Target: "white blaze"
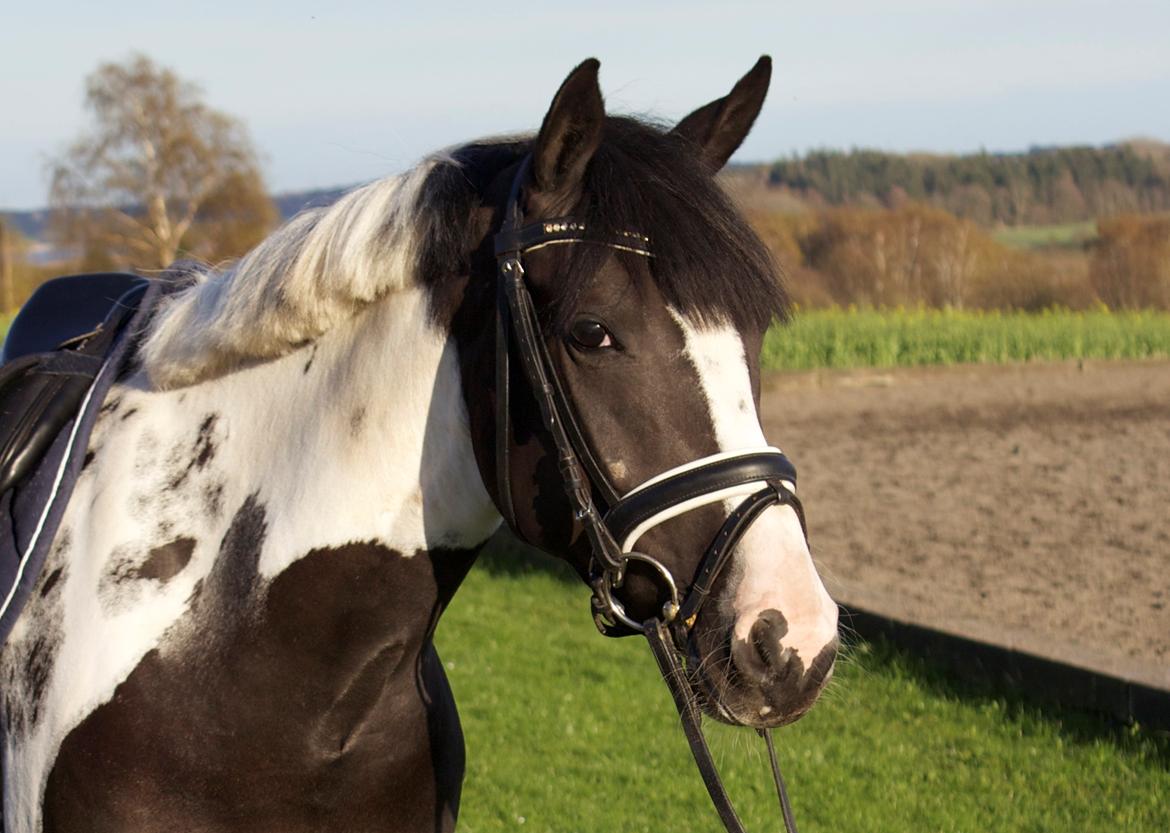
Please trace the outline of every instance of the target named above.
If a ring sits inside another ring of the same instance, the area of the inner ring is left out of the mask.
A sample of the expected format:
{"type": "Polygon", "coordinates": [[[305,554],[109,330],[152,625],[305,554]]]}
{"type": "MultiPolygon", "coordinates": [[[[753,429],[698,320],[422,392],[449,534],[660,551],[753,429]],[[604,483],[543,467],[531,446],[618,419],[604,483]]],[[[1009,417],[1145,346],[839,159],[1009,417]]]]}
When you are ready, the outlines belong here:
{"type": "MultiPolygon", "coordinates": [[[[774,609],[780,611],[789,626],[781,646],[796,651],[806,667],[837,634],[837,606],[829,596],[815,568],[795,510],[789,506],[771,506],[749,528],[737,547],[734,561],[738,582],[731,600],[735,636],[744,640],[761,613],[774,609]]],[[[674,313],[686,341],[686,351],[696,370],[710,411],[716,441],[721,451],[739,451],[768,448],[754,403],[743,342],[738,333],[730,326],[700,327],[674,313]]],[[[733,501],[728,501],[727,511],[734,509],[733,501]]]]}

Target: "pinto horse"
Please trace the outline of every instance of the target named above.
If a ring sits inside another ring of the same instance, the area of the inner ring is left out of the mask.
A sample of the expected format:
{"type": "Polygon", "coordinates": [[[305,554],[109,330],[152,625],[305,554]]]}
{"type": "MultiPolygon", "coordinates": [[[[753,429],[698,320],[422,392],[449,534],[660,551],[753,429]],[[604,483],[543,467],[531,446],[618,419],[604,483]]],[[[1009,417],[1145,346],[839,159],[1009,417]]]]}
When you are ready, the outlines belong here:
{"type": "Polygon", "coordinates": [[[518,536],[568,563],[594,587],[602,623],[668,621],[701,581],[706,604],[677,629],[688,689],[707,714],[756,729],[791,723],[810,708],[832,671],[838,613],[813,567],[796,502],[777,498],[762,503],[720,554],[719,570],[699,576],[701,555],[739,504],[719,490],[677,496],[615,549],[601,514],[607,501],[620,502],[670,473],[726,470],[727,461],[775,460],[758,421],[759,353],[765,329],[786,313],[786,300],[768,253],[713,179],[750,130],[768,89],[771,63],[765,57],[727,94],[670,127],[604,113],[596,60],[583,62],[561,85],[536,136],[478,142],[433,156],[405,174],[357,188],[330,207],[304,211],[227,271],[202,271],[158,307],[131,366],[108,396],[42,577],[2,652],[5,831],[448,831],[455,825],[464,766],[463,741],[454,702],[432,640],[438,619],[503,515],[518,536]],[[529,354],[516,354],[515,335],[500,329],[500,262],[531,302],[531,316],[513,305],[574,422],[574,458],[529,354]]]}

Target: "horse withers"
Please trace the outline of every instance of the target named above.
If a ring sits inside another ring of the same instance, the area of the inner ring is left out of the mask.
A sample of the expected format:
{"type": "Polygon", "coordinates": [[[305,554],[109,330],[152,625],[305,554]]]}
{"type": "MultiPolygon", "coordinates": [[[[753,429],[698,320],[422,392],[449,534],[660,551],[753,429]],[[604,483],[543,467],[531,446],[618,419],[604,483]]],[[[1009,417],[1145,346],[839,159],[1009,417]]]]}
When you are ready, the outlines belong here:
{"type": "Polygon", "coordinates": [[[463,744],[455,707],[431,638],[437,621],[502,515],[521,538],[566,561],[593,587],[597,619],[610,632],[657,629],[680,659],[688,696],[718,720],[763,729],[793,721],[810,708],[832,671],[837,613],[812,565],[790,465],[764,438],[759,421],[759,351],[766,328],[788,310],[772,260],[712,178],[745,138],[763,103],[771,65],[764,58],[729,93],[669,128],[605,114],[594,60],[584,62],[565,79],[535,137],[469,143],[296,217],[229,270],[208,273],[160,302],[132,363],[104,401],[80,475],[36,586],[0,655],[3,689],[5,831],[408,831],[453,829],[463,773],[463,744]]]}

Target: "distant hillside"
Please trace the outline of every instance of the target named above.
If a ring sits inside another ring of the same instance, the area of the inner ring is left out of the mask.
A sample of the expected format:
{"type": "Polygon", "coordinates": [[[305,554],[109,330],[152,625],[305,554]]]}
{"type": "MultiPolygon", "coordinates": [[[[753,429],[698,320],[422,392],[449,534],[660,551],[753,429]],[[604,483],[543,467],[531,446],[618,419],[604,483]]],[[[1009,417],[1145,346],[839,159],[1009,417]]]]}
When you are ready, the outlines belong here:
{"type": "Polygon", "coordinates": [[[1130,212],[1154,212],[1170,210],[1170,146],[1153,140],[1135,140],[1099,148],[1089,147],[1034,148],[1024,153],[952,156],[924,154],[896,154],[867,150],[813,152],[771,164],[768,176],[769,187],[789,191],[805,201],[816,203],[897,205],[908,200],[923,201],[983,224],[1023,225],[1067,223],[1130,212]]]}
{"type": "Polygon", "coordinates": [[[0,212],[0,218],[6,221],[10,227],[26,238],[33,239],[42,239],[44,230],[48,217],[48,210],[42,210],[0,212]]]}
{"type": "Polygon", "coordinates": [[[355,186],[340,187],[293,192],[273,196],[273,200],[277,206],[283,220],[287,220],[304,209],[325,206],[334,202],[355,186]]]}
{"type": "MultiPolygon", "coordinates": [[[[282,220],[286,220],[303,209],[331,204],[354,186],[342,187],[291,192],[274,196],[273,200],[277,207],[282,220]]],[[[46,208],[26,211],[0,211],[0,217],[10,223],[11,227],[30,240],[45,241],[49,212],[46,208]]]]}

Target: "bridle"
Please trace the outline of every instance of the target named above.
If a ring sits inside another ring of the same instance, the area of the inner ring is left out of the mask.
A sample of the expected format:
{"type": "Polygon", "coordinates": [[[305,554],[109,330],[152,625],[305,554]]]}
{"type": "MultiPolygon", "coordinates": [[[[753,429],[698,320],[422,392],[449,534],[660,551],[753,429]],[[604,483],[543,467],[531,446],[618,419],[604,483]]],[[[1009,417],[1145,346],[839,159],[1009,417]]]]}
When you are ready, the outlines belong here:
{"type": "MultiPolygon", "coordinates": [[[[558,468],[575,520],[581,525],[591,547],[590,580],[593,616],[599,630],[610,637],[639,633],[646,637],[679,712],[690,747],[711,798],[729,833],[745,833],[719,777],[701,729],[701,714],[685,678],[688,636],[735,547],[752,523],[771,505],[792,505],[807,536],[803,510],[795,494],[796,470],[786,456],[775,447],[718,453],[663,472],[621,496],[613,486],[585,439],[543,340],[535,306],[524,277],[523,254],[545,246],[564,244],[595,244],[649,258],[653,256],[648,238],[633,230],[601,230],[570,216],[524,224],[520,199],[532,158],[527,155],[521,162],[512,183],[500,231],[493,238],[498,268],[495,367],[496,401],[496,466],[499,509],[514,533],[524,539],[516,521],[510,478],[511,415],[510,410],[510,364],[514,350],[556,449],[558,468]],[[706,550],[685,597],[680,594],[678,581],[661,561],[633,549],[640,537],[657,525],[700,506],[740,499],[706,550]],[[623,584],[630,561],[645,563],[660,579],[668,597],[659,615],[640,623],[630,618],[615,593],[623,584]]],[[[769,730],[759,730],[765,741],[786,827],[792,833],[795,827],[769,730]]]]}

